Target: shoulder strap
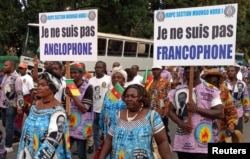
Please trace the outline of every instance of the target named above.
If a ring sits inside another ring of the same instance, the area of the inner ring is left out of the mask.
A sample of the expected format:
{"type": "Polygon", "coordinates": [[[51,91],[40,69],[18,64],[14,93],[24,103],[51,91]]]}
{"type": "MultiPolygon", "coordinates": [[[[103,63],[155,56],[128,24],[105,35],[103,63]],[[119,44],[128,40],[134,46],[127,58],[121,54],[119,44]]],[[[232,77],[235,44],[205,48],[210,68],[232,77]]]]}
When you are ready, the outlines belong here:
{"type": "Polygon", "coordinates": [[[152,130],[152,135],[154,131],[154,118],[155,110],[151,110],[150,121],[151,128],[152,130]]]}

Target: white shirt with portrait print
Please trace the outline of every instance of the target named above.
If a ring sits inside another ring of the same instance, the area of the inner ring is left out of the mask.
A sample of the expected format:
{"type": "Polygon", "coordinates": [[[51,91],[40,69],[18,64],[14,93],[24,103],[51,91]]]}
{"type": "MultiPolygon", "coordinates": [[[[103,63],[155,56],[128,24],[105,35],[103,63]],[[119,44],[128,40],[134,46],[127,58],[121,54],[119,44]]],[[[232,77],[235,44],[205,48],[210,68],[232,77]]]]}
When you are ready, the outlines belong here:
{"type": "Polygon", "coordinates": [[[101,78],[96,78],[96,76],[89,79],[89,84],[91,84],[93,88],[93,111],[100,114],[103,103],[104,98],[106,93],[109,89],[111,84],[111,77],[107,75],[105,75],[101,78]]]}

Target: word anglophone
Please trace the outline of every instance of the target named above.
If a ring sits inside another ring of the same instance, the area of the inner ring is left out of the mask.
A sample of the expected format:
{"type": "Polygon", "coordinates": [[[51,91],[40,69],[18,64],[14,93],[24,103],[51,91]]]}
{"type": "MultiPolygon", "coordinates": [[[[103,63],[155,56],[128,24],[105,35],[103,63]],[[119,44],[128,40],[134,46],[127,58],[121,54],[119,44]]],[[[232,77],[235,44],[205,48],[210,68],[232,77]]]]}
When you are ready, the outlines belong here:
{"type": "Polygon", "coordinates": [[[92,43],[90,42],[86,42],[88,43],[45,43],[44,48],[44,55],[92,55],[92,43]]]}

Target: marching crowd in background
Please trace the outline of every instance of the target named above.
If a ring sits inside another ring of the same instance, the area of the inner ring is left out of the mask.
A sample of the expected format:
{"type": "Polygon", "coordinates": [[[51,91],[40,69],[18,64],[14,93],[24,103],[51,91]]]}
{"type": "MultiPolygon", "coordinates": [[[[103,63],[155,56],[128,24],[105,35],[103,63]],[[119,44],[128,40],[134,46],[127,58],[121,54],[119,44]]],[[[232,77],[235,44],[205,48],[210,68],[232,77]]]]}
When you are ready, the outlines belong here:
{"type": "Polygon", "coordinates": [[[122,68],[119,62],[114,62],[112,70],[108,70],[104,61],[96,61],[94,75],[90,74],[83,63],[75,62],[70,65],[70,77],[75,82],[67,83],[65,79],[65,66],[60,62],[44,61],[44,72],[38,74],[38,61],[34,59],[34,68],[32,78],[27,72],[27,64],[20,63],[16,72],[16,63],[12,61],[5,61],[3,68],[0,72],[1,89],[0,94],[1,120],[5,130],[0,135],[5,136],[4,141],[5,154],[13,151],[13,142],[19,142],[17,159],[31,159],[52,158],[59,159],[70,158],[77,154],[79,159],[87,159],[87,153],[95,153],[100,159],[109,158],[152,158],[157,153],[164,159],[172,159],[172,151],[176,152],[179,159],[207,159],[208,143],[214,143],[243,142],[243,123],[248,122],[250,107],[248,89],[248,68],[239,65],[215,67],[193,67],[194,75],[190,80],[191,66],[177,67],[171,66],[165,67],[155,65],[151,67],[152,73],[146,70],[143,77],[138,74],[139,66],[134,65],[129,68],[122,68]],[[170,119],[177,124],[176,130],[169,130],[168,124],[170,119]],[[70,112],[66,112],[66,96],[70,97],[70,112]],[[158,152],[153,151],[152,146],[153,138],[158,146],[158,152]],[[174,138],[171,142],[169,131],[175,131],[174,138]],[[71,147],[75,142],[77,150],[71,153],[71,147]],[[81,93],[76,97],[72,91],[76,89],[81,93]],[[188,88],[191,81],[194,88],[188,88]]]}

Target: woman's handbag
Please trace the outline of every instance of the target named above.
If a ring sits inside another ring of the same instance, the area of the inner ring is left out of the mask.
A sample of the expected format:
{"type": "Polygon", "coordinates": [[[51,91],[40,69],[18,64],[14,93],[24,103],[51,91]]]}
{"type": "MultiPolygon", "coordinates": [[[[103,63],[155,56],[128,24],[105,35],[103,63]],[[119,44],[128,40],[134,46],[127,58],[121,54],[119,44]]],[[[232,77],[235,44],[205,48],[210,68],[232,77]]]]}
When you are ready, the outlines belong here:
{"type": "Polygon", "coordinates": [[[151,113],[151,120],[150,120],[152,132],[152,141],[151,148],[153,156],[154,159],[161,159],[160,153],[159,153],[157,144],[155,140],[153,132],[154,132],[153,128],[154,128],[153,124],[154,122],[154,118],[155,110],[152,110],[151,113]]]}

